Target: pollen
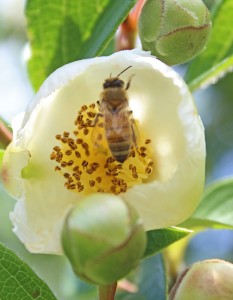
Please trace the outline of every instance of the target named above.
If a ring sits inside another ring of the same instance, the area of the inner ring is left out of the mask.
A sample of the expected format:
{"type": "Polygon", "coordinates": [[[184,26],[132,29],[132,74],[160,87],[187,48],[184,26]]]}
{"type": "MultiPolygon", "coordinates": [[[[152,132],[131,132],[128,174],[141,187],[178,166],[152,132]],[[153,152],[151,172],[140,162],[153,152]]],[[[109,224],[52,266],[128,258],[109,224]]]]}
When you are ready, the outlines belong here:
{"type": "Polygon", "coordinates": [[[143,134],[140,129],[140,122],[134,119],[132,123],[136,124],[139,134],[136,139],[132,141],[128,156],[122,163],[116,160],[111,152],[108,140],[107,142],[103,116],[99,114],[99,107],[98,103],[93,103],[88,106],[84,104],[80,109],[74,122],[74,130],[71,132],[65,131],[56,135],[55,140],[58,145],[54,145],[49,158],[53,160],[55,165],[54,170],[63,176],[64,180],[64,187],[73,192],[89,194],[95,192],[101,192],[118,194],[126,192],[130,188],[147,180],[153,171],[154,163],[152,158],[153,156],[151,144],[152,141],[148,138],[144,138],[143,134]]]}

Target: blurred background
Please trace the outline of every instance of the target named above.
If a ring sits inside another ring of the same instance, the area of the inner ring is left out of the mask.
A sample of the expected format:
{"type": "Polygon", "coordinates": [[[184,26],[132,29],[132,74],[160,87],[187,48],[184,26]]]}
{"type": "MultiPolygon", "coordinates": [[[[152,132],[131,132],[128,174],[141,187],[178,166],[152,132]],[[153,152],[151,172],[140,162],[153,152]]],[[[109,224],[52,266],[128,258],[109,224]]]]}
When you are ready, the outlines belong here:
{"type": "Polygon", "coordinates": [[[25,29],[24,7],[25,1],[23,0],[0,0],[0,66],[1,70],[0,75],[0,88],[1,92],[0,101],[0,116],[9,122],[16,113],[22,110],[24,110],[32,97],[33,93],[30,83],[27,77],[26,66],[25,62],[26,56],[27,41],[25,29]]]}
{"type": "MultiPolygon", "coordinates": [[[[0,117],[10,124],[13,117],[19,112],[24,111],[31,100],[34,94],[27,75],[27,69],[26,62],[28,55],[28,50],[26,32],[26,22],[24,16],[25,0],[0,0],[0,113],[0,117]]],[[[195,92],[194,96],[197,106],[205,127],[207,148],[206,179],[206,185],[216,180],[228,177],[232,177],[233,173],[233,74],[229,74],[216,84],[206,89],[195,92]]],[[[0,218],[1,222],[0,231],[0,242],[4,244],[13,250],[29,264],[48,284],[55,293],[59,299],[63,299],[72,300],[75,290],[83,291],[83,294],[95,295],[95,289],[81,282],[74,277],[69,266],[63,257],[57,257],[49,255],[33,255],[28,253],[17,239],[12,232],[12,228],[9,218],[9,213],[12,209],[15,201],[6,195],[0,184],[0,218]]],[[[233,262],[233,231],[225,230],[205,230],[204,232],[194,235],[188,243],[186,249],[183,259],[183,264],[190,264],[201,259],[214,258],[221,258],[233,262]]],[[[182,75],[186,66],[181,66],[175,69],[182,75]]],[[[210,8],[214,1],[206,1],[210,8]]],[[[80,296],[80,300],[85,298],[80,296]]]]}

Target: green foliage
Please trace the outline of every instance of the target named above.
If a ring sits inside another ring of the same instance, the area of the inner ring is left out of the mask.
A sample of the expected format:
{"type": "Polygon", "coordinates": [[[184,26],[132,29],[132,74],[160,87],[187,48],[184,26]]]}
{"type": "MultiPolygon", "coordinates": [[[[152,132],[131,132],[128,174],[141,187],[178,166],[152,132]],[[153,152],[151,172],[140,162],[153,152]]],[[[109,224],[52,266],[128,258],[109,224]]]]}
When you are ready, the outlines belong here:
{"type": "MultiPolygon", "coordinates": [[[[111,54],[114,50],[114,35],[118,26],[120,25],[137,0],[120,0],[116,1],[106,0],[96,0],[88,1],[82,0],[56,1],[28,0],[26,6],[27,27],[29,40],[31,45],[32,55],[28,65],[30,78],[34,88],[38,89],[44,80],[57,68],[67,63],[80,59],[111,54]]],[[[192,91],[215,82],[233,68],[233,0],[205,0],[212,8],[213,31],[206,49],[192,61],[187,71],[186,80],[192,91]]],[[[129,277],[138,287],[138,291],[134,293],[119,292],[115,300],[167,300],[167,291],[166,272],[162,255],[156,253],[188,235],[191,231],[182,228],[174,227],[155,230],[147,232],[147,245],[144,255],[144,259],[137,270],[132,272],[129,277]]],[[[0,244],[0,300],[17,300],[26,299],[51,300],[56,299],[47,285],[21,260],[9,249],[0,244]]],[[[233,204],[233,179],[216,182],[207,187],[200,205],[194,214],[180,226],[188,228],[198,227],[233,228],[232,208],[233,204]]],[[[77,299],[93,300],[96,296],[96,288],[77,281],[76,285],[77,299]]],[[[10,222],[6,213],[4,215],[4,205],[9,205],[10,199],[5,199],[0,189],[0,197],[5,203],[1,203],[2,229],[0,233],[2,240],[9,239],[8,232],[11,228],[6,228],[6,223],[10,222]]],[[[4,152],[0,148],[0,170],[4,152]]],[[[58,270],[61,275],[64,270],[58,270]]],[[[211,108],[211,112],[215,111],[211,108]]]]}
{"type": "Polygon", "coordinates": [[[194,90],[207,85],[214,83],[227,72],[231,70],[233,66],[233,60],[232,56],[233,52],[233,28],[232,24],[233,16],[233,0],[225,0],[223,1],[217,2],[212,14],[213,24],[213,28],[211,36],[205,51],[195,59],[193,60],[188,69],[186,76],[186,80],[191,90],[194,90]]]}
{"type": "Polygon", "coordinates": [[[100,1],[96,0],[89,1],[81,0],[58,1],[28,0],[26,8],[26,14],[28,25],[28,35],[31,45],[32,55],[28,66],[30,78],[35,89],[38,89],[42,83],[54,70],[63,65],[79,59],[93,57],[101,54],[115,33],[117,28],[125,18],[137,0],[117,0],[119,1],[104,0],[100,1]]]}
{"type": "Polygon", "coordinates": [[[215,65],[207,70],[202,74],[201,74],[189,84],[190,89],[193,90],[194,90],[200,87],[200,85],[204,87],[204,86],[208,86],[210,84],[214,84],[220,78],[224,76],[226,72],[231,71],[231,70],[233,67],[233,55],[230,56],[224,59],[219,63],[215,65]]]}
{"type": "Polygon", "coordinates": [[[158,252],[167,247],[173,243],[185,237],[189,234],[191,233],[191,231],[186,229],[175,227],[171,228],[161,229],[156,230],[152,230],[147,232],[147,246],[144,255],[144,257],[150,256],[158,252]]]}
{"type": "Polygon", "coordinates": [[[207,188],[203,196],[202,202],[191,218],[182,224],[181,226],[189,227],[202,226],[218,228],[233,228],[233,219],[232,215],[233,201],[233,179],[228,180],[222,180],[210,185],[207,188]]]}
{"type": "Polygon", "coordinates": [[[0,299],[9,300],[23,300],[33,300],[35,299],[40,300],[51,300],[56,299],[46,284],[22,261],[15,255],[12,251],[0,244],[0,299]]]}
{"type": "Polygon", "coordinates": [[[1,169],[2,161],[4,153],[4,150],[2,149],[0,149],[0,171],[1,169]]]}
{"type": "Polygon", "coordinates": [[[116,300],[167,300],[167,286],[166,271],[164,261],[162,255],[158,253],[158,255],[148,258],[144,260],[136,272],[136,275],[133,281],[138,287],[138,291],[135,293],[131,293],[121,292],[116,296],[116,300]]]}

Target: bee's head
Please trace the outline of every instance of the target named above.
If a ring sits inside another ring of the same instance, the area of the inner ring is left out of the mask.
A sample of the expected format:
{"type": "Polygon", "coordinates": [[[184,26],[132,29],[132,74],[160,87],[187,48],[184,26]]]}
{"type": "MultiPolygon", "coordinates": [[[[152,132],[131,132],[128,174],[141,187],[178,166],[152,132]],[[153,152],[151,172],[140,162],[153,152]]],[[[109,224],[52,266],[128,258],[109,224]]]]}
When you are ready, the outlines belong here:
{"type": "Polygon", "coordinates": [[[124,85],[124,84],[123,80],[122,80],[117,77],[113,78],[109,77],[111,78],[106,79],[103,85],[104,90],[105,89],[108,88],[119,87],[123,87],[124,85]]]}
{"type": "Polygon", "coordinates": [[[111,77],[111,75],[110,73],[110,77],[106,79],[103,85],[104,90],[105,89],[107,88],[111,88],[115,87],[120,88],[124,86],[124,81],[119,78],[119,76],[127,70],[133,66],[130,66],[128,67],[122,71],[115,77],[111,77]]]}

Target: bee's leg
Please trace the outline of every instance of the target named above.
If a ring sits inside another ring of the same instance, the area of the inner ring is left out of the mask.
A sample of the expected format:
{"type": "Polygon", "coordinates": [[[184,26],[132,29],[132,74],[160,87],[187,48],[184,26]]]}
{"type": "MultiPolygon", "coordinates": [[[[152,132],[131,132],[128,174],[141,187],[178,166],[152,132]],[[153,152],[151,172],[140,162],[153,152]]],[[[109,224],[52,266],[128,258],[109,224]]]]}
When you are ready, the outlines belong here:
{"type": "MultiPolygon", "coordinates": [[[[135,121],[133,120],[131,120],[131,124],[132,136],[133,143],[138,153],[139,153],[137,142],[136,134],[134,129],[135,125],[135,121]]],[[[132,113],[132,111],[128,112],[131,113],[132,113]]]]}
{"type": "Polygon", "coordinates": [[[134,73],[129,79],[127,84],[125,90],[128,90],[130,86],[132,78],[134,78],[132,77],[136,75],[134,73]]]}
{"type": "Polygon", "coordinates": [[[95,151],[95,154],[101,153],[105,153],[106,149],[103,148],[101,141],[102,137],[101,137],[100,141],[97,136],[98,132],[98,130],[96,134],[96,128],[98,127],[99,119],[99,118],[105,116],[101,113],[97,113],[95,119],[94,119],[92,127],[93,127],[92,136],[93,143],[95,151]]]}
{"type": "Polygon", "coordinates": [[[103,114],[101,113],[97,113],[94,121],[93,126],[95,127],[99,120],[99,117],[103,117],[103,114]]]}
{"type": "Polygon", "coordinates": [[[98,99],[97,104],[99,107],[100,109],[100,105],[101,105],[99,100],[98,99]]]}

